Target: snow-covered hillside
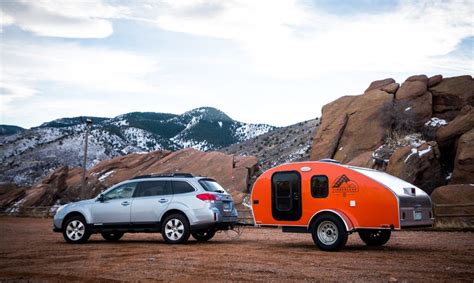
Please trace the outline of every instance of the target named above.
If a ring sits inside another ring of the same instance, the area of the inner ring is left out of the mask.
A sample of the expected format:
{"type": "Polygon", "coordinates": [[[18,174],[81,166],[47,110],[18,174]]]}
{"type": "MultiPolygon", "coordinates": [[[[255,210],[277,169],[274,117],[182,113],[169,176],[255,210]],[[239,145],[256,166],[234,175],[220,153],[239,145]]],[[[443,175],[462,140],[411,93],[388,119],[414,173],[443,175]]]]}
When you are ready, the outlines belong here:
{"type": "MultiPolygon", "coordinates": [[[[204,151],[217,149],[261,135],[276,128],[265,124],[248,124],[235,121],[218,109],[207,107],[202,107],[178,115],[165,113],[143,112],[128,113],[112,118],[106,118],[92,117],[93,123],[89,138],[88,167],[92,166],[100,161],[134,152],[148,152],[158,150],[168,150],[172,151],[188,147],[192,147],[204,151]]],[[[0,182],[14,182],[18,184],[30,185],[61,165],[82,166],[85,125],[85,117],[74,118],[63,118],[41,124],[41,126],[13,134],[0,136],[0,182]]]]}

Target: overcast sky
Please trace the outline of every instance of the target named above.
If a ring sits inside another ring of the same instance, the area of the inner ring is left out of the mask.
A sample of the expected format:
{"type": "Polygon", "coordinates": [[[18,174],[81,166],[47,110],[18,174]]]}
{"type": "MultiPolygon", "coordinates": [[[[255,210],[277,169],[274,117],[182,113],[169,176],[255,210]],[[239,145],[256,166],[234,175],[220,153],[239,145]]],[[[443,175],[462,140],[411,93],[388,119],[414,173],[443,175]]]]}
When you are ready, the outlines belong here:
{"type": "Polygon", "coordinates": [[[31,127],[56,118],[84,115],[110,117],[133,111],[180,113],[201,106],[212,106],[220,109],[236,120],[282,126],[317,117],[323,105],[341,96],[361,94],[371,81],[391,77],[400,82],[410,75],[423,73],[429,75],[442,74],[446,77],[474,73],[474,5],[472,1],[331,1],[259,1],[255,0],[187,1],[174,0],[166,1],[145,0],[133,1],[80,0],[62,1],[23,1],[1,0],[0,24],[0,123],[31,127]]]}

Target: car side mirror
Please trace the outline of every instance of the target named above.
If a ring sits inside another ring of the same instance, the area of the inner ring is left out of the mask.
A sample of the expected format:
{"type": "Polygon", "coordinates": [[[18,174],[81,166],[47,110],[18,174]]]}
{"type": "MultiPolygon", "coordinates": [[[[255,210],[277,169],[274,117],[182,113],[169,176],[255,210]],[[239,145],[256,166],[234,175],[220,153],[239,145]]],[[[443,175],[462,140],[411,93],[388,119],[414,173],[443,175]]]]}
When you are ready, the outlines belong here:
{"type": "Polygon", "coordinates": [[[103,194],[100,194],[97,200],[100,202],[104,202],[105,199],[103,194]]]}

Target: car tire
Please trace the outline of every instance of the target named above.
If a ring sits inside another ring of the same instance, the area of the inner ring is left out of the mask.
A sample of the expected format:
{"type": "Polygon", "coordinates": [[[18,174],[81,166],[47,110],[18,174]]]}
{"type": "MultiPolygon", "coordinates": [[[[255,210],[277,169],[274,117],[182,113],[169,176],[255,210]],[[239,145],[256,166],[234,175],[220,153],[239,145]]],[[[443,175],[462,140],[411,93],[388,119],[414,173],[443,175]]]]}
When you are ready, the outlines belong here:
{"type": "Polygon", "coordinates": [[[66,242],[75,244],[84,243],[88,240],[91,234],[91,230],[89,226],[83,216],[77,215],[66,219],[63,226],[63,236],[66,242]]]}
{"type": "Polygon", "coordinates": [[[102,232],[101,234],[103,238],[107,241],[111,242],[115,242],[120,240],[124,234],[124,232],[121,232],[113,231],[111,232],[102,232]]]}
{"type": "Polygon", "coordinates": [[[337,216],[330,214],[326,214],[324,215],[318,216],[311,227],[312,237],[315,244],[318,248],[324,251],[335,251],[339,250],[344,247],[347,242],[348,238],[348,233],[342,220],[337,216]]]}
{"type": "Polygon", "coordinates": [[[193,233],[192,234],[193,238],[200,242],[204,242],[209,240],[213,238],[216,232],[216,230],[214,229],[210,229],[206,230],[200,230],[193,233]]]}
{"type": "Polygon", "coordinates": [[[188,219],[182,214],[173,214],[166,217],[163,223],[161,231],[162,231],[162,235],[165,241],[169,244],[180,244],[184,243],[189,239],[190,235],[190,227],[188,219]]]}
{"type": "Polygon", "coordinates": [[[380,230],[372,229],[367,229],[365,230],[361,230],[358,232],[361,239],[366,245],[371,246],[381,246],[385,244],[389,241],[391,234],[391,230],[387,229],[378,229],[380,230]]]}

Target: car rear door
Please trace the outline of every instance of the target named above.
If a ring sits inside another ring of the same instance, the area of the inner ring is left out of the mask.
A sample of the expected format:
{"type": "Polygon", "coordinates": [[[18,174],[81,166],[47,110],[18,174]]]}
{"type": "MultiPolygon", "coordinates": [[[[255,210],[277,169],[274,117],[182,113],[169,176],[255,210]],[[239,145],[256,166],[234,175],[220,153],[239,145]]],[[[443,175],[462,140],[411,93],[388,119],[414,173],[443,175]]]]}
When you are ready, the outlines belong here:
{"type": "Polygon", "coordinates": [[[132,225],[147,224],[156,224],[160,219],[162,215],[166,210],[172,200],[173,196],[169,181],[163,180],[149,180],[139,182],[133,198],[131,210],[131,219],[132,225]]]}

